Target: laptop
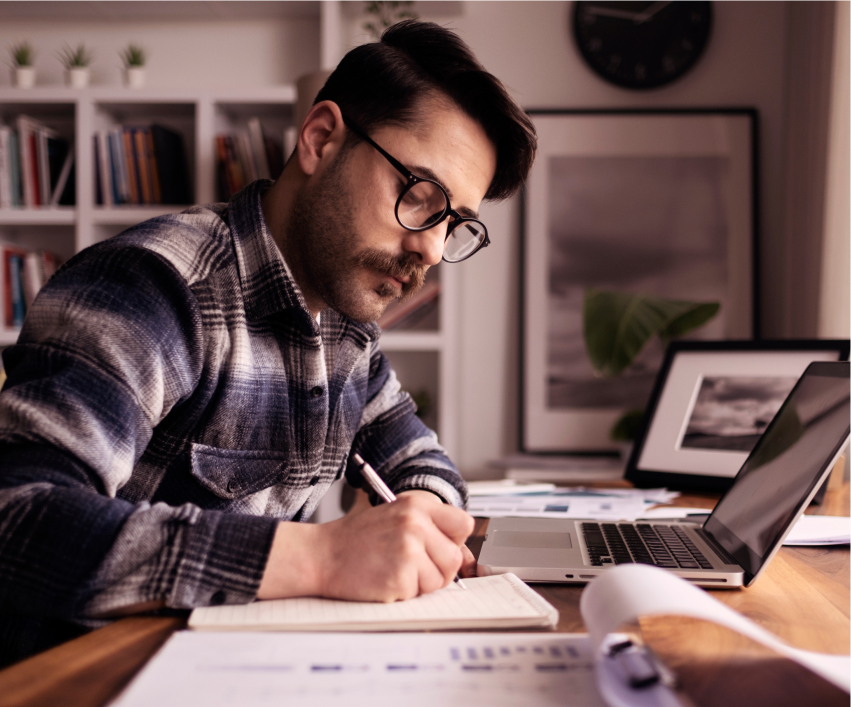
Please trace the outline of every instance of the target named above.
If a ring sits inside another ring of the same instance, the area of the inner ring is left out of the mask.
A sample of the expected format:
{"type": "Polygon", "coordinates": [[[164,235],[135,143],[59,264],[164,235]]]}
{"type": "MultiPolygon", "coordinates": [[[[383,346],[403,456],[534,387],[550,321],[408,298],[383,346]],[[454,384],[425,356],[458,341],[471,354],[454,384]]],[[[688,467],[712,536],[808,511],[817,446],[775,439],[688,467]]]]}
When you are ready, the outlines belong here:
{"type": "Polygon", "coordinates": [[[484,575],[512,572],[527,582],[588,582],[617,564],[638,562],[660,566],[697,585],[717,588],[750,586],[764,570],[831,471],[849,439],[849,361],[810,363],[738,472],[733,483],[704,522],[605,522],[577,519],[491,518],[478,562],[478,573],[484,575]]]}

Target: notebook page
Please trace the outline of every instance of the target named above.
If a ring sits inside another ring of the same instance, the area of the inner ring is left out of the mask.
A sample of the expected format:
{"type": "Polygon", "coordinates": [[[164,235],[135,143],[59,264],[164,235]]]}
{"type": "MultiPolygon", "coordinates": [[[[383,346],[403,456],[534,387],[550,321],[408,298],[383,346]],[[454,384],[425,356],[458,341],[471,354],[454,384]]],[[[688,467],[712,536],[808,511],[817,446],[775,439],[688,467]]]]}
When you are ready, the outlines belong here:
{"type": "Polygon", "coordinates": [[[465,579],[466,591],[453,583],[441,590],[406,601],[387,604],[368,602],[353,602],[311,597],[256,602],[245,605],[233,605],[195,609],[189,623],[191,628],[220,629],[230,627],[260,628],[265,627],[286,627],[296,629],[301,626],[320,624],[330,626],[354,623],[391,625],[397,623],[414,621],[456,623],[460,626],[472,620],[531,619],[548,616],[554,609],[513,575],[494,576],[465,579]]]}

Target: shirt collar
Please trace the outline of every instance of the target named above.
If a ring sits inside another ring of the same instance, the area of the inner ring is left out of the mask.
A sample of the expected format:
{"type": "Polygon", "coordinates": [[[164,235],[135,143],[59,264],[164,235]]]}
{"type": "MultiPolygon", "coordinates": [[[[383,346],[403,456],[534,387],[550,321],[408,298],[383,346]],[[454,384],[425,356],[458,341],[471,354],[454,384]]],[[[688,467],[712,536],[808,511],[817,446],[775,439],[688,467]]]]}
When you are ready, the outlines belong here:
{"type": "MultiPolygon", "coordinates": [[[[246,315],[250,318],[263,318],[285,310],[292,310],[312,331],[313,335],[319,335],[319,324],[309,312],[304,297],[267,226],[262,212],[261,197],[274,183],[270,180],[256,180],[232,197],[228,204],[228,221],[233,241],[246,315]]],[[[360,330],[371,340],[377,339],[381,329],[374,323],[362,324],[334,311],[334,317],[344,320],[348,325],[360,330]]],[[[327,320],[332,312],[326,309],[321,319],[327,320]]]]}

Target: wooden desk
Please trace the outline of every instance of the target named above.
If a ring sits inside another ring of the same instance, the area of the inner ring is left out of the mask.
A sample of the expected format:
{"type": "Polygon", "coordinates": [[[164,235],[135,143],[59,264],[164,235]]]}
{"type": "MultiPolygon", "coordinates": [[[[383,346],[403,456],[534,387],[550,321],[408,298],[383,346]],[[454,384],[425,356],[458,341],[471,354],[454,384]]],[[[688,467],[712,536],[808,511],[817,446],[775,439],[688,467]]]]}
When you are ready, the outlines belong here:
{"type": "MultiPolygon", "coordinates": [[[[171,634],[185,625],[185,619],[171,618],[131,617],[50,650],[0,672],[0,707],[25,706],[100,707],[118,693],[171,634]]],[[[834,548],[782,548],[764,574],[752,588],[741,590],[710,590],[712,595],[797,647],[824,652],[848,655],[851,636],[849,547],[834,548]]],[[[534,588],[560,610],[559,632],[585,632],[578,606],[582,585],[537,584],[534,588]]],[[[849,515],[849,488],[847,481],[842,487],[828,492],[823,505],[807,510],[810,514],[849,515]]],[[[718,496],[683,495],[673,505],[712,508],[718,496]]],[[[487,520],[479,520],[468,544],[477,556],[483,541],[487,520]]],[[[646,634],[653,634],[659,645],[663,645],[666,634],[665,621],[640,626],[646,634]]],[[[801,690],[809,689],[802,678],[793,672],[794,682],[801,690]]],[[[703,704],[730,704],[724,695],[703,704]]],[[[730,637],[723,638],[725,650],[731,650],[730,637]]],[[[750,666],[748,675],[753,678],[756,668],[750,666]]],[[[677,627],[682,634],[681,619],[677,627]]]]}

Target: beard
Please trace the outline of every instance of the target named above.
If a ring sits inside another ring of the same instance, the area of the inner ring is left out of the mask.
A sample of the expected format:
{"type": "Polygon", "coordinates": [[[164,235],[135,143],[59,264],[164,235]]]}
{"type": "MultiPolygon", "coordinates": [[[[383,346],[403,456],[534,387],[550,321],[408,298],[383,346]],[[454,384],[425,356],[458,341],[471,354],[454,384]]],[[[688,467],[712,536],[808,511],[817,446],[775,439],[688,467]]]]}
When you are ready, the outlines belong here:
{"type": "Polygon", "coordinates": [[[417,256],[411,253],[395,256],[380,249],[360,247],[350,208],[353,200],[343,171],[349,150],[343,150],[311,189],[295,200],[285,232],[285,256],[300,286],[318,295],[327,306],[356,321],[366,323],[376,321],[394,299],[405,300],[414,295],[423,285],[427,268],[417,262],[417,256]],[[401,291],[386,281],[376,289],[363,285],[356,276],[359,269],[366,269],[404,281],[401,291]]]}

